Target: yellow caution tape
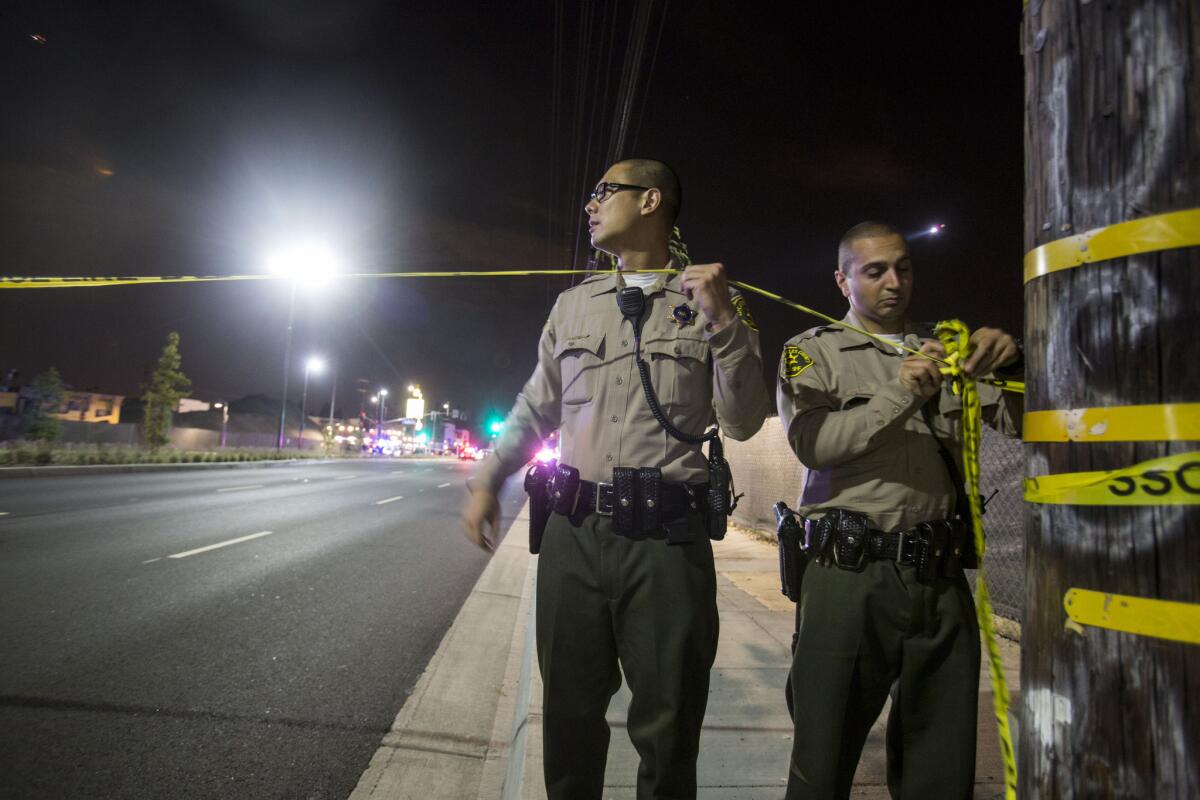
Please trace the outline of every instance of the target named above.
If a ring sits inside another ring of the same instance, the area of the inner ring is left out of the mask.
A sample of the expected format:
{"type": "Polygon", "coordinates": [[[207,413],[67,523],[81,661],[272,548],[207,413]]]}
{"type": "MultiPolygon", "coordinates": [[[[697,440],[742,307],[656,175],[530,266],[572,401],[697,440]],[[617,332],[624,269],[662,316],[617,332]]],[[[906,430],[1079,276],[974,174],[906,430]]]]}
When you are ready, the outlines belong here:
{"type": "MultiPolygon", "coordinates": [[[[909,353],[945,365],[949,362],[912,348],[886,339],[878,335],[785,298],[777,294],[743,282],[730,280],[729,285],[754,293],[781,304],[815,317],[829,323],[857,333],[894,349],[898,348],[909,353]]],[[[1025,386],[1024,382],[997,379],[977,378],[976,382],[995,386],[1003,390],[1018,393],[1024,393],[1025,386]]]]}
{"type": "MultiPolygon", "coordinates": [[[[273,275],[231,275],[227,276],[140,276],[118,277],[50,277],[0,276],[0,289],[83,288],[146,284],[264,280],[288,280],[284,277],[273,275]]],[[[438,271],[346,274],[338,277],[361,279],[399,278],[467,278],[593,275],[605,271],[573,269],[525,269],[520,270],[452,271],[438,271]]],[[[760,288],[737,281],[728,281],[731,285],[767,298],[818,318],[828,323],[848,329],[892,347],[898,347],[912,354],[941,363],[939,359],[911,348],[888,341],[877,335],[760,288]]],[[[980,379],[980,381],[1013,392],[1024,393],[1024,383],[992,379],[980,379]]],[[[675,269],[640,269],[633,272],[674,274],[680,271],[675,269]]]]}
{"type": "Polygon", "coordinates": [[[274,279],[272,275],[250,275],[248,276],[153,276],[109,277],[92,276],[88,277],[30,277],[10,276],[0,277],[0,289],[28,289],[92,287],[151,284],[267,280],[274,279]]]}
{"type": "Polygon", "coordinates": [[[1024,279],[1026,283],[1052,272],[1074,268],[1082,265],[1144,253],[1200,245],[1200,209],[1189,209],[1114,224],[1056,240],[1031,250],[1024,258],[1024,279]]]}
{"type": "Polygon", "coordinates": [[[1186,440],[1200,440],[1200,403],[1162,404],[1052,410],[1025,412],[1023,424],[1023,439],[1027,442],[1177,441],[1186,440]]]}
{"type": "Polygon", "coordinates": [[[1065,593],[1063,603],[1068,617],[1077,624],[1192,644],[1200,644],[1200,604],[1129,596],[1076,588],[1071,588],[1065,593]]]}
{"type": "MultiPolygon", "coordinates": [[[[78,288],[146,284],[267,280],[289,280],[283,276],[265,274],[261,275],[187,276],[75,277],[22,277],[12,276],[0,277],[0,289],[78,288]]],[[[596,270],[564,269],[530,269],[526,270],[453,271],[441,271],[345,274],[337,277],[359,279],[400,278],[483,277],[522,277],[546,275],[595,275],[596,270]]],[[[671,273],[677,270],[658,269],[654,270],[637,270],[640,272],[671,273]]]]}
{"type": "Polygon", "coordinates": [[[1025,501],[1046,504],[1117,506],[1180,505],[1200,505],[1200,450],[1153,459],[1121,470],[1054,474],[1025,480],[1025,501]]]}
{"type": "Polygon", "coordinates": [[[970,519],[978,560],[976,580],[976,606],[978,622],[988,653],[994,710],[998,728],[1000,749],[1005,771],[1005,800],[1016,800],[1017,774],[1015,757],[1008,715],[1011,699],[995,634],[990,596],[984,572],[986,537],[983,526],[980,481],[981,407],[975,381],[962,371],[961,363],[969,357],[971,346],[969,329],[959,320],[939,322],[934,330],[946,349],[948,367],[942,371],[950,382],[952,390],[961,397],[962,412],[962,463],[965,488],[970,508],[970,519]]]}

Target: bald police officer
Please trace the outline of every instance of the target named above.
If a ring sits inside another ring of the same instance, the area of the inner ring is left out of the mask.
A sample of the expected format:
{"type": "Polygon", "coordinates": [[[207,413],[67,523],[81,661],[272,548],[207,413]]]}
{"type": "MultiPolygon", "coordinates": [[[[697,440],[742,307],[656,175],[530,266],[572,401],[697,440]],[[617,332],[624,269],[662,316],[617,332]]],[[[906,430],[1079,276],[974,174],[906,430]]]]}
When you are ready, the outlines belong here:
{"type": "Polygon", "coordinates": [[[541,439],[561,427],[561,459],[566,471],[566,506],[550,516],[541,546],[536,597],[537,648],[544,688],[544,771],[550,798],[600,798],[610,733],[604,714],[624,672],[632,693],[627,731],[640,756],[638,798],[683,798],[696,796],[696,761],[718,631],[713,556],[706,526],[704,497],[709,465],[699,445],[683,443],[667,433],[648,407],[635,361],[635,329],[616,304],[619,290],[636,285],[644,294],[640,348],[668,422],[687,434],[701,433],[715,421],[732,439],[745,440],[759,429],[770,407],[769,391],[762,380],[759,340],[741,297],[732,295],[721,264],[692,265],[677,275],[624,273],[628,270],[672,267],[667,244],[682,199],[678,178],[663,162],[636,158],[614,164],[596,186],[585,208],[592,245],[616,257],[620,271],[593,276],[559,295],[541,336],[537,367],[516,400],[494,453],[473,480],[463,523],[469,538],[481,546],[494,547],[498,509],[496,496],[507,476],[526,465],[541,439]],[[641,509],[632,523],[626,513],[632,497],[641,509]]]}
{"type": "MultiPolygon", "coordinates": [[[[973,793],[980,647],[974,604],[962,567],[974,565],[970,526],[962,523],[960,402],[948,389],[935,362],[895,349],[894,342],[943,358],[943,347],[906,318],[914,278],[905,238],[891,225],[867,222],[853,227],[841,240],[835,279],[851,308],[844,321],[885,338],[885,344],[836,325],[819,326],[791,339],[784,348],[778,379],[778,407],[790,446],[808,469],[798,509],[807,519],[808,564],[802,579],[797,617],[798,632],[790,677],[795,731],[787,798],[847,798],[866,736],[895,684],[888,730],[889,786],[894,798],[970,798],[973,793]]],[[[973,353],[963,366],[968,375],[983,376],[995,370],[1019,370],[1019,348],[1012,337],[998,329],[980,328],[972,334],[973,353]]],[[[1006,435],[1018,435],[1022,397],[979,385],[985,420],[1006,435]]]]}

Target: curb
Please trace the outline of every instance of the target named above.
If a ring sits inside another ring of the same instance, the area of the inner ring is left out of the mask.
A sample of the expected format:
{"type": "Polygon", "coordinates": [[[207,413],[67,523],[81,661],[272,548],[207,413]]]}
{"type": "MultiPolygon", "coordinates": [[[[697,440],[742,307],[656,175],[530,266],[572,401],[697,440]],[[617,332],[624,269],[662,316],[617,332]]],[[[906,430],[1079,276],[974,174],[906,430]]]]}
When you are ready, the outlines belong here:
{"type": "Polygon", "coordinates": [[[499,548],[483,571],[362,775],[348,800],[400,800],[407,797],[428,800],[460,800],[511,797],[522,781],[525,716],[520,705],[526,704],[532,664],[532,595],[536,561],[529,555],[527,502],[512,522],[499,548]]]}

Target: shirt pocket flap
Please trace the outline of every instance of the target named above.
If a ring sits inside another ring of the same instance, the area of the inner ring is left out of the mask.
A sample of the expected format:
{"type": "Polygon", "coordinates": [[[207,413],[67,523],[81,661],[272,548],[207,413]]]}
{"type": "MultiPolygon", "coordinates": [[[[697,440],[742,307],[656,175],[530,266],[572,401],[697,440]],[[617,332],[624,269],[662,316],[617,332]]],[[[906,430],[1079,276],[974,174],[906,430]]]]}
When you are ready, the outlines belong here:
{"type": "Polygon", "coordinates": [[[564,330],[557,340],[554,351],[554,358],[559,359],[565,354],[571,351],[581,350],[586,351],[596,356],[602,356],[605,333],[601,330],[591,329],[583,325],[577,325],[564,330]]]}
{"type": "Polygon", "coordinates": [[[710,352],[708,345],[704,340],[682,337],[676,338],[656,339],[643,343],[643,352],[673,358],[690,358],[703,362],[708,360],[710,352]]]}

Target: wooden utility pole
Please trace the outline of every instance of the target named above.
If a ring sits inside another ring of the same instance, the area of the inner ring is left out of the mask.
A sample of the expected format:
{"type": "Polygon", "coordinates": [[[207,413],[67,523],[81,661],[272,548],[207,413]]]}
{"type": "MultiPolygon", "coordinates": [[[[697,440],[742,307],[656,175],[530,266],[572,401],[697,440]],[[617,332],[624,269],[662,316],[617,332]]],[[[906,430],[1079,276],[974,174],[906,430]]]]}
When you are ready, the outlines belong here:
{"type": "Polygon", "coordinates": [[[1040,480],[1027,486],[1026,600],[1023,623],[1018,771],[1021,798],[1200,798],[1200,518],[1200,301],[1200,247],[1196,247],[1200,196],[1200,9],[1195,0],[1031,0],[1025,7],[1022,38],[1026,81],[1026,302],[1027,413],[1027,474],[1040,480]],[[1129,473],[1067,479],[1041,476],[1130,469],[1129,473]]]}

